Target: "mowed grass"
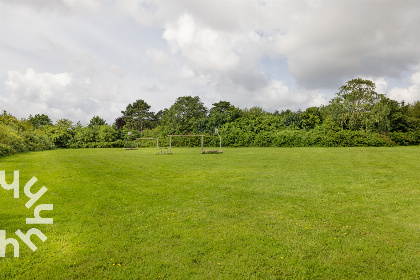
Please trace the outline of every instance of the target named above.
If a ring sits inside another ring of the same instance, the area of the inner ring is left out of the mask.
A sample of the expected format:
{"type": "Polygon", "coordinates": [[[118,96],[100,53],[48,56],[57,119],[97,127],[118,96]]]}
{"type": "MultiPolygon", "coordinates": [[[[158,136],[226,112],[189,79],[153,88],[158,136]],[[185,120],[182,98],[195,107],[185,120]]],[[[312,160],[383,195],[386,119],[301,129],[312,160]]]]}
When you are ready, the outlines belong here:
{"type": "Polygon", "coordinates": [[[420,279],[420,147],[398,147],[394,148],[224,148],[224,154],[202,155],[198,148],[175,148],[172,155],[156,155],[156,149],[147,148],[131,151],[120,149],[98,149],[58,150],[21,154],[0,159],[0,170],[6,170],[8,183],[12,182],[14,170],[20,170],[20,199],[13,199],[13,192],[0,188],[0,229],[7,231],[7,238],[18,238],[14,233],[18,228],[24,232],[33,227],[40,229],[48,238],[44,243],[35,236],[31,239],[38,248],[34,253],[20,240],[20,258],[13,258],[13,247],[8,245],[5,258],[0,258],[0,278],[5,279],[420,279]],[[54,225],[26,225],[25,218],[33,216],[33,207],[29,210],[24,206],[28,200],[23,191],[24,184],[34,176],[38,178],[32,193],[44,186],[49,189],[34,206],[44,203],[54,205],[54,211],[42,211],[40,216],[54,218],[54,225]]]}

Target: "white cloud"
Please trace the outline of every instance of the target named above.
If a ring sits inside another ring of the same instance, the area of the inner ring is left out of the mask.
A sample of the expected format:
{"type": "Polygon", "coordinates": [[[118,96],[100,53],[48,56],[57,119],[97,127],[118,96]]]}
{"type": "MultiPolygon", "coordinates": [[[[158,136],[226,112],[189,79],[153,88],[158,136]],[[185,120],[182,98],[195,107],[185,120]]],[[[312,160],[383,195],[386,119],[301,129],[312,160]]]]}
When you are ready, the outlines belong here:
{"type": "Polygon", "coordinates": [[[160,68],[169,68],[173,67],[176,63],[176,59],[168,54],[167,52],[155,48],[151,48],[146,51],[146,55],[149,60],[150,66],[156,66],[160,68]]]}
{"type": "Polygon", "coordinates": [[[0,2],[0,53],[2,62],[0,66],[0,106],[20,117],[26,117],[31,113],[44,113],[86,122],[95,114],[112,122],[128,104],[142,98],[156,111],[171,106],[178,96],[199,95],[207,106],[220,100],[226,100],[241,108],[259,106],[267,110],[298,109],[328,103],[340,86],[354,77],[368,77],[375,82],[379,93],[387,93],[388,97],[407,101],[418,100],[419,69],[413,71],[413,66],[420,63],[418,27],[420,23],[420,2],[407,0],[395,1],[368,0],[364,1],[258,0],[193,1],[189,0],[129,0],[125,1],[73,0],[46,1],[42,0],[6,0],[0,2]]]}
{"type": "Polygon", "coordinates": [[[420,26],[420,17],[416,16],[420,13],[420,2],[414,1],[314,1],[309,3],[307,9],[299,11],[295,14],[300,16],[284,35],[276,36],[276,42],[279,53],[287,57],[291,72],[300,84],[315,87],[330,87],[341,83],[356,75],[381,76],[390,76],[394,77],[420,60],[420,53],[417,48],[420,43],[417,26],[420,26]]]}
{"type": "Polygon", "coordinates": [[[131,0],[127,1],[117,1],[114,3],[115,9],[123,15],[127,15],[131,17],[141,24],[145,26],[150,26],[160,21],[161,17],[160,5],[163,4],[162,1],[158,0],[154,1],[150,0],[131,0]]]}
{"type": "Polygon", "coordinates": [[[204,28],[198,25],[190,15],[185,14],[180,17],[176,23],[172,24],[167,24],[163,37],[168,43],[173,53],[180,52],[191,63],[198,69],[205,70],[225,71],[238,66],[240,58],[234,51],[233,46],[234,36],[227,36],[214,30],[208,28],[204,28]]]}
{"type": "Polygon", "coordinates": [[[30,100],[36,103],[40,102],[43,103],[55,98],[58,92],[65,88],[72,83],[72,73],[61,73],[57,74],[47,73],[37,73],[32,69],[28,69],[24,75],[16,71],[8,71],[8,79],[5,83],[6,89],[19,94],[18,96],[13,96],[16,101],[21,101],[30,100]]]}
{"type": "Polygon", "coordinates": [[[263,107],[268,108],[272,111],[277,110],[293,109],[291,110],[303,109],[307,107],[318,106],[328,103],[328,100],[323,94],[316,90],[308,90],[303,88],[294,90],[289,89],[282,81],[276,80],[272,80],[268,85],[260,90],[256,94],[256,98],[263,107]],[[292,106],[289,104],[293,104],[292,106]]]}
{"type": "Polygon", "coordinates": [[[415,101],[420,101],[420,63],[417,67],[417,71],[411,76],[411,85],[406,88],[396,87],[392,88],[389,92],[388,97],[395,100],[400,101],[398,102],[404,101],[409,103],[413,103],[415,101]]]}
{"type": "Polygon", "coordinates": [[[37,72],[33,69],[28,69],[24,74],[17,71],[8,71],[8,78],[5,82],[5,87],[8,93],[2,100],[10,108],[19,112],[19,117],[27,118],[31,114],[45,113],[52,119],[68,118],[74,121],[88,122],[90,118],[95,115],[99,115],[111,122],[114,120],[114,113],[107,109],[113,105],[118,104],[118,87],[110,92],[110,85],[107,86],[108,96],[114,98],[107,98],[103,92],[103,88],[99,85],[83,77],[78,77],[73,73],[43,73],[37,72]]]}
{"type": "Polygon", "coordinates": [[[81,1],[71,0],[55,0],[51,1],[41,0],[3,0],[4,4],[14,5],[19,6],[30,7],[39,10],[53,11],[56,10],[63,12],[70,12],[74,13],[96,11],[101,7],[101,2],[98,0],[85,0],[81,1]]]}
{"type": "Polygon", "coordinates": [[[369,79],[371,80],[375,83],[376,87],[376,92],[379,94],[387,95],[388,91],[388,83],[385,79],[384,77],[380,77],[382,78],[369,79]]]}

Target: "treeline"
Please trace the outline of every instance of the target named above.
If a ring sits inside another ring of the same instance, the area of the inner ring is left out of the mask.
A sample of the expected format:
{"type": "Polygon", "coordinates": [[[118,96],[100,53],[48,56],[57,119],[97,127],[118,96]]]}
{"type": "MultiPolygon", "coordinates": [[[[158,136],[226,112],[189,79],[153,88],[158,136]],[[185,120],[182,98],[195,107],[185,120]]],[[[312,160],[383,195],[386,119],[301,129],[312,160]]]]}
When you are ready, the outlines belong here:
{"type": "MultiPolygon", "coordinates": [[[[19,120],[5,112],[0,117],[0,156],[21,152],[60,148],[132,147],[136,138],[145,137],[158,137],[161,145],[168,146],[168,135],[205,134],[204,140],[206,146],[219,146],[219,138],[215,133],[215,127],[222,136],[222,146],[239,147],[255,146],[264,147],[307,147],[311,146],[332,147],[420,145],[420,101],[410,104],[400,103],[375,92],[375,83],[358,78],[347,82],[327,106],[313,107],[293,112],[289,110],[271,113],[257,107],[241,109],[226,101],[215,102],[210,109],[206,108],[198,96],[189,96],[179,97],[171,107],[155,113],[150,110],[151,106],[141,99],[129,104],[113,124],[108,124],[98,116],[93,117],[87,127],[63,118],[54,124],[46,114],[38,115],[19,120]]],[[[199,146],[200,138],[173,138],[173,146],[199,146]]],[[[151,141],[141,144],[152,146],[156,144],[151,141]]]]}

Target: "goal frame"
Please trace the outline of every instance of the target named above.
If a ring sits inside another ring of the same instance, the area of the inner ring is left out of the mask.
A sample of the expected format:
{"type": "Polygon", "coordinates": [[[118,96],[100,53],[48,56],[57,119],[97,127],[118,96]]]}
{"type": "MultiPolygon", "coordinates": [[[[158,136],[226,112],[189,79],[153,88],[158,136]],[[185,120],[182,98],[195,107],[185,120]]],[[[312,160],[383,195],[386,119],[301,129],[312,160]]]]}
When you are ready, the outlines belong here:
{"type": "Polygon", "coordinates": [[[156,146],[158,150],[159,148],[159,138],[136,138],[137,144],[137,150],[139,146],[139,140],[156,140],[156,146]]]}
{"type": "Polygon", "coordinates": [[[169,138],[169,152],[171,155],[171,145],[172,137],[201,137],[201,150],[203,154],[203,139],[205,135],[167,135],[169,138]]]}

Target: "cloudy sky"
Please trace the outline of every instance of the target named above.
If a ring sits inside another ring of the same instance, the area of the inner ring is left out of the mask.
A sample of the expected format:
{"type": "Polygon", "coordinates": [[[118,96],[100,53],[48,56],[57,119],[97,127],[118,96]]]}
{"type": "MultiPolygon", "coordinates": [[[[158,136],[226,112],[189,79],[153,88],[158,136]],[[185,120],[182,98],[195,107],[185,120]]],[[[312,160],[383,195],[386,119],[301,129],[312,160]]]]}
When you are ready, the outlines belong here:
{"type": "Polygon", "coordinates": [[[345,82],[356,77],[371,79],[376,83],[378,92],[398,101],[412,102],[420,99],[420,0],[414,0],[167,0],[0,0],[0,110],[5,110],[20,118],[26,118],[31,114],[47,114],[53,120],[66,118],[86,124],[97,114],[111,123],[129,103],[141,98],[149,103],[155,112],[171,106],[178,96],[198,95],[209,109],[212,103],[225,100],[241,108],[258,106],[268,111],[289,109],[294,110],[326,104],[345,82]]]}

